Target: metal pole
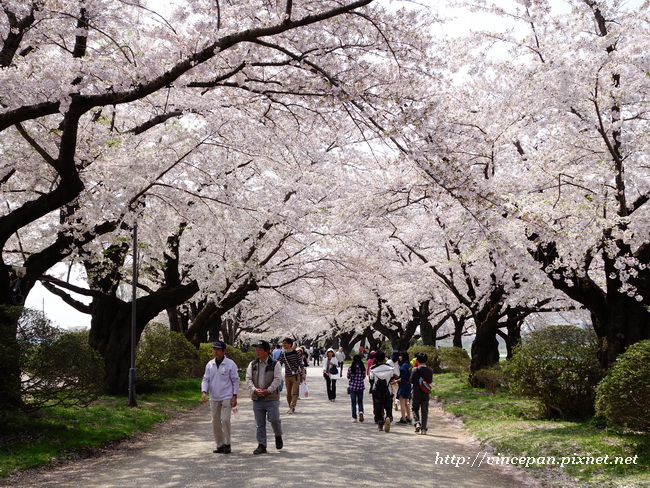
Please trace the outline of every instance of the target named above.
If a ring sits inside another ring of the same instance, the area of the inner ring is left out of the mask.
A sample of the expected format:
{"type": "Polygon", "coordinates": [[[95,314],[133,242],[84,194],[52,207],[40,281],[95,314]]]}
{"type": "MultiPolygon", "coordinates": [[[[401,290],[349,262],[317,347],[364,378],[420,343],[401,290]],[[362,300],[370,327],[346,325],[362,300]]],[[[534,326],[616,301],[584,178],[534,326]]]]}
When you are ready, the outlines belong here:
{"type": "Polygon", "coordinates": [[[137,223],[135,223],[133,229],[133,265],[132,288],[132,310],[131,333],[131,355],[129,375],[129,406],[133,407],[137,405],[135,387],[136,374],[135,361],[136,326],[136,301],[137,281],[138,277],[137,272],[137,223]]]}

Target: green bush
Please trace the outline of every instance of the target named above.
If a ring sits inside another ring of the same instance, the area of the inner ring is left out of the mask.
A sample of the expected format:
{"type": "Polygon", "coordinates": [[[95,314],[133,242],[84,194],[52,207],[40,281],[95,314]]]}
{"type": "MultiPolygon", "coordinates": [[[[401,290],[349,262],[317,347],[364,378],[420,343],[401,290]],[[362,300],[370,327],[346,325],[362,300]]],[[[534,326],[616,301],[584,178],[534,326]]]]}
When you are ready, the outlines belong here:
{"type": "Polygon", "coordinates": [[[551,418],[574,419],[585,418],[593,414],[595,387],[601,378],[600,367],[596,357],[597,341],[594,332],[571,326],[551,326],[532,333],[522,339],[522,344],[518,347],[506,367],[508,381],[513,393],[539,400],[545,408],[547,417],[551,418]]]}
{"type": "Polygon", "coordinates": [[[474,373],[474,378],[487,389],[490,393],[495,394],[501,386],[503,386],[506,382],[506,376],[500,364],[498,363],[485,369],[484,368],[479,370],[474,373]]]}
{"type": "Polygon", "coordinates": [[[77,405],[86,406],[101,394],[104,371],[104,364],[100,354],[88,345],[88,332],[71,333],[56,327],[39,312],[27,309],[19,321],[18,336],[21,371],[21,393],[28,410],[33,411],[58,405],[69,406],[77,405]]]}
{"type": "Polygon", "coordinates": [[[200,370],[198,353],[195,347],[180,333],[172,331],[164,324],[152,322],[145,329],[137,348],[136,357],[136,363],[138,382],[145,385],[155,383],[164,379],[197,376],[200,370]]]}
{"type": "Polygon", "coordinates": [[[393,352],[393,347],[391,342],[389,341],[385,341],[380,344],[379,350],[384,352],[386,354],[386,358],[390,358],[393,352]]]}
{"type": "MultiPolygon", "coordinates": [[[[227,345],[226,356],[232,360],[237,364],[238,369],[242,370],[246,369],[248,365],[255,357],[254,351],[244,352],[241,350],[230,345],[227,345]]],[[[202,368],[201,373],[202,374],[206,363],[214,358],[212,346],[212,343],[201,343],[199,350],[199,360],[202,368]]]]}
{"type": "Polygon", "coordinates": [[[416,354],[423,353],[427,355],[428,357],[427,365],[433,369],[434,373],[439,373],[441,372],[440,368],[439,351],[436,347],[422,344],[416,344],[408,349],[409,358],[414,358],[416,354]]]}
{"type": "Polygon", "coordinates": [[[471,360],[469,354],[465,349],[457,347],[440,347],[438,353],[440,369],[440,372],[450,372],[458,374],[468,373],[471,360]]]}
{"type": "Polygon", "coordinates": [[[606,376],[597,387],[596,396],[596,413],[606,418],[609,422],[627,427],[635,430],[650,431],[650,340],[645,340],[629,346],[610,368],[606,376]]]}

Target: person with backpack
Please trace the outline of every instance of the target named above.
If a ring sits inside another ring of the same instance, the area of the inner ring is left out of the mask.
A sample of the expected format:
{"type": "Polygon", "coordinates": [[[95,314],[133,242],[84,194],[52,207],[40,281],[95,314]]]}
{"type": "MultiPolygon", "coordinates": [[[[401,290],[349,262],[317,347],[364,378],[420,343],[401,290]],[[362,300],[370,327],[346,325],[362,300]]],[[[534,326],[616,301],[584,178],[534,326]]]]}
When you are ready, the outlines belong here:
{"type": "Polygon", "coordinates": [[[394,371],[392,367],[386,364],[386,357],[384,351],[378,351],[375,356],[375,363],[370,371],[370,379],[373,384],[371,393],[373,398],[374,419],[380,431],[389,432],[392,419],[392,404],[393,394],[391,386],[394,371]]]}
{"type": "Polygon", "coordinates": [[[282,365],[270,357],[270,344],[263,340],[254,345],[255,349],[256,359],[249,363],[246,373],[246,384],[250,391],[253,402],[253,409],[256,425],[256,434],[258,445],[253,454],[257,455],[267,452],[267,441],[266,426],[267,418],[275,434],[275,445],[278,450],[283,448],[282,429],[279,408],[279,396],[278,388],[282,380],[282,365]]]}
{"type": "Polygon", "coordinates": [[[431,384],[433,377],[433,370],[426,364],[428,360],[428,356],[423,353],[416,354],[419,365],[412,369],[410,380],[413,387],[412,408],[413,406],[413,417],[415,424],[415,433],[426,434],[428,430],[428,417],[429,401],[431,393],[431,384]]]}
{"type": "MultiPolygon", "coordinates": [[[[393,368],[393,378],[390,384],[394,384],[400,374],[399,368],[399,364],[398,359],[399,353],[398,351],[394,351],[387,360],[386,364],[393,368]]],[[[397,396],[397,388],[393,388],[393,395],[392,401],[393,403],[392,408],[395,412],[399,410],[400,406],[397,396]]]]}

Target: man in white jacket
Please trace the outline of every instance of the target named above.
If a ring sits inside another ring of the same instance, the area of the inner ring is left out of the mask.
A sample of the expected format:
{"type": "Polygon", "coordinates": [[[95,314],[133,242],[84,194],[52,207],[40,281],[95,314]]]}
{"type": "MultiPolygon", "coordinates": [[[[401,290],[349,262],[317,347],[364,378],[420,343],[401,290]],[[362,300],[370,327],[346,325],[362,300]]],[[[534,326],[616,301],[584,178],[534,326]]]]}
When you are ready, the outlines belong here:
{"type": "Polygon", "coordinates": [[[209,396],[211,410],[213,434],[217,446],[213,453],[231,453],[231,410],[237,406],[237,396],[240,382],[237,365],[230,359],[225,356],[226,350],[226,344],[222,341],[216,341],[213,346],[214,359],[209,361],[206,366],[202,382],[202,401],[206,402],[209,396]]]}
{"type": "Polygon", "coordinates": [[[374,419],[378,426],[379,430],[383,430],[389,432],[393,416],[392,411],[392,401],[393,393],[391,384],[393,379],[394,373],[393,368],[386,364],[386,357],[383,351],[376,352],[375,361],[371,369],[369,377],[372,385],[371,393],[373,398],[374,419]]]}

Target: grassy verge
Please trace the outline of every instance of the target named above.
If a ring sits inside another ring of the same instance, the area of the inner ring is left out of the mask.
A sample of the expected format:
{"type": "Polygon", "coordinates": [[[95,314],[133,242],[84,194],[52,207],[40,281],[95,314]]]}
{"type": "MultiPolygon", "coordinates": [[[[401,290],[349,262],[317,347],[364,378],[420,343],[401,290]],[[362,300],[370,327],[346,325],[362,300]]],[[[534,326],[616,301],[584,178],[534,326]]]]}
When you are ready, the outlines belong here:
{"type": "Polygon", "coordinates": [[[452,373],[434,376],[434,393],[443,404],[444,409],[462,419],[470,432],[485,444],[492,446],[500,457],[524,456],[544,459],[525,468],[532,476],[543,479],[545,487],[559,487],[568,486],[586,488],[604,487],[619,488],[635,488],[650,487],[650,434],[635,433],[607,427],[595,419],[584,422],[550,421],[541,419],[539,406],[533,401],[515,397],[504,391],[492,395],[481,389],[473,388],[452,373]],[[612,464],[617,457],[630,464],[612,464]],[[571,478],[572,482],[567,482],[566,475],[571,478]],[[556,465],[548,464],[555,459],[556,465]],[[564,461],[565,467],[559,466],[564,461]]]}
{"type": "Polygon", "coordinates": [[[138,407],[128,407],[128,398],[122,397],[104,396],[86,408],[64,408],[56,407],[44,410],[38,417],[16,417],[3,427],[0,439],[0,477],[7,477],[11,472],[55,464],[59,462],[81,456],[93,449],[152,429],[155,424],[168,418],[171,412],[193,408],[199,404],[200,379],[178,379],[164,382],[151,391],[138,391],[137,396],[138,407]]]}

